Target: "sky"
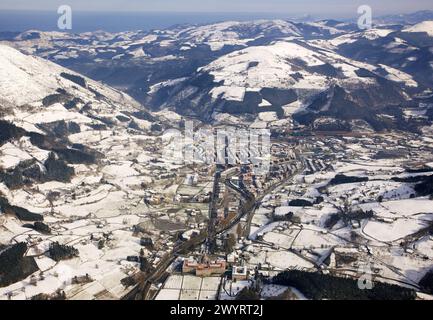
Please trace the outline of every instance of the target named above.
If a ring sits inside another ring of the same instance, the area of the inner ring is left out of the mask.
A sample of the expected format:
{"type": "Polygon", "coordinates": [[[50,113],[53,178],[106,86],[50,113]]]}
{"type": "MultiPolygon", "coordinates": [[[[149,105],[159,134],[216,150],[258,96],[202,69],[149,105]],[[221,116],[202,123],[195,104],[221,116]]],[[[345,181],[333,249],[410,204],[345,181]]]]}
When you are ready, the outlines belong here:
{"type": "Polygon", "coordinates": [[[65,4],[71,6],[73,10],[80,11],[97,11],[102,12],[111,11],[119,11],[128,12],[132,11],[149,12],[159,11],[168,12],[251,12],[257,13],[270,12],[298,15],[304,14],[317,15],[343,16],[348,17],[356,15],[358,6],[366,4],[371,6],[376,15],[415,12],[413,11],[428,9],[433,10],[433,0],[0,0],[0,10],[26,10],[55,11],[61,5],[65,4]]]}

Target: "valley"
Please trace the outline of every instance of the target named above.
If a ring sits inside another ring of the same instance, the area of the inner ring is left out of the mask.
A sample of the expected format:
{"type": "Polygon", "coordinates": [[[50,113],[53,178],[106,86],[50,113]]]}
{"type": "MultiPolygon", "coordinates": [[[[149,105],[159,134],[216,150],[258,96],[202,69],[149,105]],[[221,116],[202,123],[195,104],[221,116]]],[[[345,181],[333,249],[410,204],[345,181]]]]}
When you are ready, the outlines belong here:
{"type": "Polygon", "coordinates": [[[311,22],[292,22],[284,19],[173,26],[168,29],[145,31],[67,33],[32,30],[0,38],[0,300],[51,299],[92,300],[216,300],[269,299],[293,300],[314,299],[432,299],[433,219],[433,52],[432,21],[414,21],[410,23],[380,23],[368,30],[359,30],[355,23],[326,20],[311,22]],[[323,283],[323,291],[317,290],[315,283],[323,283]]]}

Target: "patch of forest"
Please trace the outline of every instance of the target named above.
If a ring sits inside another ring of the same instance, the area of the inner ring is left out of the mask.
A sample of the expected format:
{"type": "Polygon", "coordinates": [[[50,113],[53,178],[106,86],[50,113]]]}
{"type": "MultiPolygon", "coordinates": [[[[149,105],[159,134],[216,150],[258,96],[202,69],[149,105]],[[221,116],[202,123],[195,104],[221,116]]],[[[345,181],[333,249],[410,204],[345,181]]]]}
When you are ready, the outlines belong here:
{"type": "Polygon", "coordinates": [[[348,176],[342,174],[338,174],[328,183],[331,185],[335,185],[351,183],[364,182],[370,181],[368,177],[364,177],[348,176]]]}
{"type": "Polygon", "coordinates": [[[420,288],[425,292],[429,294],[433,294],[433,269],[426,273],[426,275],[420,280],[419,284],[420,288]]]}
{"type": "Polygon", "coordinates": [[[7,199],[1,196],[0,197],[0,206],[3,211],[7,214],[12,214],[16,216],[19,219],[23,221],[41,221],[43,220],[43,216],[39,214],[35,213],[32,212],[24,208],[19,207],[17,206],[11,205],[7,199]]]}
{"type": "Polygon", "coordinates": [[[326,274],[314,273],[296,270],[282,272],[273,278],[272,282],[279,285],[292,286],[301,291],[307,298],[315,300],[329,299],[334,300],[412,300],[416,298],[416,292],[412,289],[402,287],[395,285],[379,282],[375,282],[372,289],[365,289],[363,290],[358,287],[358,281],[350,278],[344,278],[326,274]]]}
{"type": "Polygon", "coordinates": [[[27,245],[24,243],[18,243],[0,251],[0,287],[5,287],[22,280],[26,278],[38,270],[38,267],[33,257],[26,257],[24,256],[27,250],[27,245]]]}
{"type": "Polygon", "coordinates": [[[69,246],[60,244],[58,242],[54,242],[50,244],[49,249],[49,255],[53,260],[58,261],[71,259],[78,256],[80,254],[79,253],[78,249],[74,248],[73,246],[69,246]]]}

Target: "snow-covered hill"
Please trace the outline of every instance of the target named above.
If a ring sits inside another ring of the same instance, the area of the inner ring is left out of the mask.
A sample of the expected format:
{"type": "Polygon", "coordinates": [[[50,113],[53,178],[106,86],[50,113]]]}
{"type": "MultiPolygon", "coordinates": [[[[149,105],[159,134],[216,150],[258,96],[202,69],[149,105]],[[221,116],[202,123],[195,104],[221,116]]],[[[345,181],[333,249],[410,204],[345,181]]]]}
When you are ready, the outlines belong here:
{"type": "MultiPolygon", "coordinates": [[[[362,69],[374,72],[376,67],[340,56],[332,52],[300,43],[290,42],[279,42],[273,45],[258,47],[252,47],[223,56],[202,69],[215,77],[215,82],[219,83],[223,81],[223,86],[248,89],[260,89],[266,87],[285,89],[322,89],[328,87],[331,83],[342,85],[348,84],[359,85],[374,85],[374,73],[369,77],[363,77],[356,74],[362,69]]],[[[408,86],[417,86],[411,77],[390,68],[389,79],[393,76],[395,80],[403,83],[408,86]]]]}
{"type": "Polygon", "coordinates": [[[20,34],[5,43],[18,49],[23,52],[40,56],[72,69],[80,73],[118,88],[125,89],[136,98],[142,100],[144,94],[151,85],[163,81],[190,75],[199,67],[203,66],[225,54],[250,46],[267,45],[277,40],[298,38],[319,39],[329,39],[354,29],[354,25],[331,20],[314,23],[295,23],[284,20],[256,20],[254,21],[232,21],[199,25],[182,25],[162,30],[142,31],[131,31],[115,33],[99,32],[77,34],[53,32],[28,31],[20,34]]]}
{"type": "MultiPolygon", "coordinates": [[[[431,74],[433,63],[432,39],[425,30],[429,30],[429,21],[413,26],[378,24],[371,30],[359,30],[356,25],[332,20],[325,20],[313,22],[292,22],[284,20],[258,20],[254,21],[232,21],[199,25],[182,25],[162,30],[109,33],[103,32],[76,34],[63,34],[32,31],[18,35],[14,41],[6,42],[22,51],[49,59],[90,77],[125,91],[139,101],[157,110],[170,108],[184,114],[198,115],[207,121],[245,114],[250,121],[261,119],[271,119],[280,125],[288,125],[286,120],[299,111],[330,112],[330,100],[334,99],[334,88],[341,88],[349,95],[345,98],[359,106],[372,108],[372,113],[389,106],[405,104],[428,91],[433,85],[431,74]]],[[[313,119],[303,117],[302,123],[312,123],[313,119]]],[[[363,109],[356,117],[363,118],[367,109],[363,109]]],[[[341,103],[339,109],[348,103],[341,103]]]]}
{"type": "Polygon", "coordinates": [[[343,57],[328,49],[301,41],[289,41],[285,40],[266,46],[254,46],[227,54],[199,69],[194,76],[156,85],[151,88],[148,102],[153,106],[174,107],[180,112],[191,112],[214,120],[222,118],[218,114],[243,115],[258,116],[259,120],[287,125],[282,119],[290,119],[294,113],[303,112],[324,113],[349,120],[370,118],[370,112],[392,104],[397,105],[406,101],[408,96],[404,92],[419,85],[410,75],[385,65],[376,66],[343,57]]]}
{"type": "MultiPolygon", "coordinates": [[[[2,265],[0,281],[0,297],[31,298],[40,294],[53,294],[58,290],[64,290],[69,297],[81,294],[81,298],[95,298],[74,290],[80,284],[73,279],[82,278],[95,295],[100,292],[106,298],[120,298],[128,289],[120,281],[138,270],[139,264],[125,261],[128,255],[139,255],[141,249],[147,256],[152,253],[141,246],[133,229],[140,221],[139,215],[147,210],[143,200],[148,194],[144,186],[152,183],[161,172],[150,160],[160,156],[157,146],[162,143],[156,133],[164,125],[129,96],[40,58],[25,55],[12,48],[0,45],[0,252],[19,249],[24,258],[18,256],[17,265],[2,265]],[[56,257],[49,247],[58,242],[62,245],[73,246],[78,251],[65,259],[56,257]]],[[[164,170],[170,167],[170,163],[163,163],[164,170]]],[[[159,192],[158,185],[152,187],[159,192]]]]}
{"type": "Polygon", "coordinates": [[[180,39],[196,44],[206,44],[210,46],[212,50],[219,50],[228,45],[236,46],[237,45],[244,46],[250,42],[253,42],[261,38],[278,37],[289,37],[287,36],[301,37],[301,32],[293,23],[282,20],[258,20],[249,22],[239,22],[235,21],[199,26],[193,26],[177,33],[174,39],[180,39]]]}
{"type": "Polygon", "coordinates": [[[25,55],[10,47],[5,45],[0,45],[0,73],[2,76],[0,79],[0,90],[2,94],[2,98],[11,104],[20,105],[39,102],[44,98],[51,94],[55,93],[58,88],[66,90],[76,98],[93,100],[98,93],[105,98],[107,103],[117,102],[127,108],[138,108],[139,104],[127,95],[119,91],[104,86],[96,82],[50,62],[36,57],[32,57],[25,55]]]}
{"type": "Polygon", "coordinates": [[[402,30],[403,32],[420,33],[426,33],[431,37],[433,37],[433,21],[424,21],[422,22],[417,24],[413,26],[406,28],[402,30]]]}

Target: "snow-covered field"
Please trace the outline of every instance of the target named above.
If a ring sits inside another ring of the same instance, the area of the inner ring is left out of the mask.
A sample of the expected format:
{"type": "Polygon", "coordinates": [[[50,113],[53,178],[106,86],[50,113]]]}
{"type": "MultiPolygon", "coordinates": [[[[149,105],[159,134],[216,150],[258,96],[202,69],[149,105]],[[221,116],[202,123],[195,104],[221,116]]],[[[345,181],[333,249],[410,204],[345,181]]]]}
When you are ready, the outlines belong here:
{"type": "MultiPolygon", "coordinates": [[[[416,287],[418,282],[430,268],[433,251],[433,240],[427,231],[433,220],[433,200],[426,197],[415,196],[414,184],[390,180],[394,177],[406,178],[412,176],[430,175],[427,173],[407,173],[404,168],[410,166],[410,161],[403,159],[373,159],[377,145],[370,144],[368,140],[363,143],[344,145],[346,154],[341,160],[332,160],[331,167],[308,174],[297,174],[289,182],[265,197],[253,216],[249,239],[253,241],[253,245],[246,246],[243,251],[247,253],[249,268],[261,266],[264,272],[292,269],[318,270],[317,268],[332,270],[353,276],[362,274],[361,267],[365,261],[374,261],[375,274],[376,280],[416,287]],[[347,176],[368,178],[368,181],[336,184],[328,184],[339,173],[347,176]],[[313,205],[304,207],[288,206],[288,202],[295,199],[308,199],[313,205]],[[282,219],[292,214],[288,221],[273,222],[273,216],[282,219]],[[323,197],[320,202],[314,203],[318,196],[323,197]],[[331,225],[331,217],[337,218],[331,225]]],[[[336,139],[332,142],[333,148],[343,147],[343,142],[336,139]]],[[[419,154],[424,163],[429,163],[429,156],[419,154]]],[[[323,147],[327,144],[312,142],[323,147]]]]}
{"type": "MultiPolygon", "coordinates": [[[[66,163],[75,174],[66,181],[56,179],[40,180],[19,188],[8,187],[6,182],[0,183],[0,195],[6,198],[10,204],[43,215],[43,221],[51,229],[47,234],[23,226],[26,222],[0,209],[0,244],[26,243],[28,247],[27,256],[34,256],[40,270],[23,280],[0,289],[0,298],[27,299],[39,294],[54,294],[58,289],[64,291],[68,299],[119,299],[131,289],[121,284],[121,280],[138,272],[139,263],[127,261],[128,256],[138,256],[142,252],[151,264],[156,264],[164,253],[173,248],[177,230],[195,229],[204,218],[200,213],[206,214],[207,206],[197,202],[191,207],[197,210],[194,219],[185,212],[185,205],[172,201],[189,171],[161,157],[161,138],[150,133],[150,122],[134,117],[133,112],[147,112],[140,109],[139,104],[127,95],[39,58],[27,56],[9,47],[0,44],[0,90],[4,104],[2,111],[7,111],[5,120],[30,132],[0,145],[0,170],[18,170],[35,163],[42,173],[47,171],[46,162],[49,157],[59,158],[55,147],[51,150],[50,145],[38,145],[30,135],[36,133],[54,140],[56,137],[47,129],[58,124],[73,125],[75,130],[57,133],[62,138],[57,147],[78,150],[71,147],[73,143],[84,146],[99,156],[90,162],[66,163]],[[50,243],[54,242],[72,246],[78,250],[78,257],[56,263],[48,253],[50,243]],[[52,97],[80,101],[67,109],[65,100],[43,105],[52,97]],[[140,237],[145,235],[154,241],[154,248],[147,248],[140,245],[140,237]],[[85,284],[73,283],[74,277],[89,277],[85,284]],[[133,131],[127,125],[133,121],[139,126],[133,131]],[[78,77],[70,80],[61,75],[66,73],[78,77]],[[10,110],[4,110],[4,106],[10,106],[10,110]],[[170,210],[177,213],[167,213],[170,210]]],[[[206,190],[208,183],[199,180],[199,186],[189,192],[193,196],[206,190]]],[[[179,118],[174,112],[161,114],[163,121],[179,118]]]]}
{"type": "Polygon", "coordinates": [[[217,296],[219,286],[221,279],[218,277],[206,277],[202,278],[191,275],[182,275],[172,274],[165,282],[163,286],[156,296],[155,300],[215,300],[217,296]]]}

